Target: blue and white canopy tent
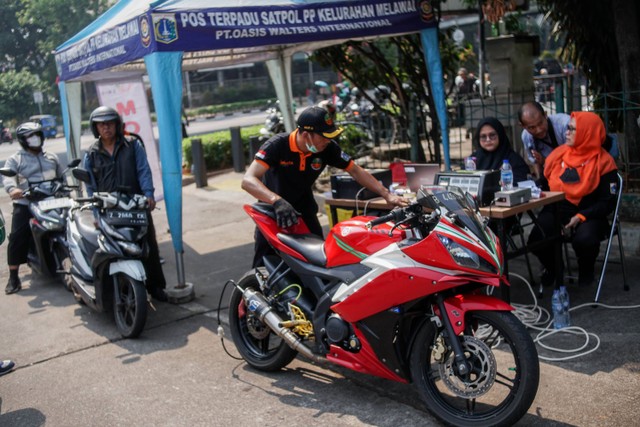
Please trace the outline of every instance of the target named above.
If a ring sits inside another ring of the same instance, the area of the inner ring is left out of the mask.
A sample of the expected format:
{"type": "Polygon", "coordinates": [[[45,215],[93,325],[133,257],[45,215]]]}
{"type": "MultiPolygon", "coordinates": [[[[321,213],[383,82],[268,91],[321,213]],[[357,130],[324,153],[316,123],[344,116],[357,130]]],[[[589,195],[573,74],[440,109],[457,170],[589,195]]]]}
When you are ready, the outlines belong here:
{"type": "Polygon", "coordinates": [[[420,32],[442,132],[446,169],[450,168],[448,132],[443,76],[438,47],[437,24],[430,0],[274,0],[267,2],[261,0],[159,0],[155,1],[121,0],[95,21],[56,49],[55,56],[59,77],[64,126],[68,150],[72,158],[78,156],[80,144],[81,81],[113,80],[128,76],[148,73],[157,116],[162,177],[169,225],[178,262],[179,286],[184,284],[182,265],[182,194],[181,190],[182,154],[180,121],[182,100],[182,71],[261,61],[266,61],[284,114],[286,127],[290,130],[294,127],[290,81],[290,57],[296,52],[306,52],[352,39],[371,39],[420,32]]]}

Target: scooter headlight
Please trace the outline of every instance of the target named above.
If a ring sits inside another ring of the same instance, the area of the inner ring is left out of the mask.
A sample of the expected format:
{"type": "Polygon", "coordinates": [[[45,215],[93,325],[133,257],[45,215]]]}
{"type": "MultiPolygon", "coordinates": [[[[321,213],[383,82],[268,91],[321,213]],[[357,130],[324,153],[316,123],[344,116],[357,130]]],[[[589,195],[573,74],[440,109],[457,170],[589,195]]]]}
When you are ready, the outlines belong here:
{"type": "Polygon", "coordinates": [[[140,245],[133,243],[121,241],[117,241],[117,244],[122,248],[124,252],[132,256],[140,256],[142,253],[142,248],[140,245]]]}
{"type": "Polygon", "coordinates": [[[101,218],[100,221],[100,226],[103,231],[109,235],[117,239],[124,240],[126,240],[126,237],[124,236],[111,226],[105,221],[101,218]]]}
{"type": "Polygon", "coordinates": [[[477,254],[443,235],[438,234],[438,237],[453,259],[457,264],[463,267],[484,271],[489,273],[496,274],[497,272],[496,268],[477,254]]]}
{"type": "Polygon", "coordinates": [[[63,219],[47,214],[39,208],[34,204],[31,204],[31,208],[33,211],[34,217],[40,225],[50,231],[54,230],[58,230],[63,228],[64,224],[63,219]]]}

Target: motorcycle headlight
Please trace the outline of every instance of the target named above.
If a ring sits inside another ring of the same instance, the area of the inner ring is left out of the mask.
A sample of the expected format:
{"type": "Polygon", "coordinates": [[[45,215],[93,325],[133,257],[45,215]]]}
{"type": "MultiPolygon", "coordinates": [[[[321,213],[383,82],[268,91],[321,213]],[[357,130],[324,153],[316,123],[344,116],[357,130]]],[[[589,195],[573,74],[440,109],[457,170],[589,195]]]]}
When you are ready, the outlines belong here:
{"type": "Polygon", "coordinates": [[[48,230],[56,230],[61,229],[64,225],[63,219],[47,214],[39,208],[34,204],[30,205],[34,213],[34,217],[37,218],[38,223],[40,224],[48,230]]]}
{"type": "Polygon", "coordinates": [[[120,240],[126,240],[126,237],[124,236],[102,219],[100,219],[100,227],[104,232],[113,237],[120,240]]]}
{"type": "Polygon", "coordinates": [[[447,250],[455,262],[459,265],[466,268],[470,268],[483,271],[494,274],[497,274],[497,269],[483,258],[474,252],[457,243],[448,237],[438,234],[438,237],[443,245],[447,250]]]}

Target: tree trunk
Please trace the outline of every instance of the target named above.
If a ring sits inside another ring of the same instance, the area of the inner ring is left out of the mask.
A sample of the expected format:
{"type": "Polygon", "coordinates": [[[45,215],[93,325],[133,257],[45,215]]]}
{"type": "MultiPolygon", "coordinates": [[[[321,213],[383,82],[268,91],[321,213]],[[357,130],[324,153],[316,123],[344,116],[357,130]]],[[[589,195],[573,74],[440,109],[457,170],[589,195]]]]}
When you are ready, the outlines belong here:
{"type": "MultiPolygon", "coordinates": [[[[612,0],[611,4],[615,25],[615,31],[618,49],[622,86],[625,93],[625,105],[629,107],[640,104],[640,33],[638,29],[639,16],[635,0],[612,0]]],[[[640,128],[637,121],[639,109],[626,110],[624,120],[626,161],[630,169],[626,171],[628,180],[628,188],[635,190],[640,190],[640,145],[640,128]]]]}

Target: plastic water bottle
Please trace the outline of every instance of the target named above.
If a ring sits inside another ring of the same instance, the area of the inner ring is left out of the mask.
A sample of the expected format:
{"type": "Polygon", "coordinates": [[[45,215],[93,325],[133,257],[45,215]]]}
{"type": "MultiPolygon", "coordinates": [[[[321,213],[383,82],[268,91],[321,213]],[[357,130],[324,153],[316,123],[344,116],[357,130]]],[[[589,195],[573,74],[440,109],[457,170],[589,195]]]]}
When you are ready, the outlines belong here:
{"type": "Polygon", "coordinates": [[[561,285],[560,289],[555,289],[552,296],[553,325],[555,329],[560,329],[568,327],[570,322],[569,319],[569,313],[568,309],[569,307],[568,294],[565,287],[561,285]]]}
{"type": "Polygon", "coordinates": [[[562,304],[563,308],[563,315],[566,320],[566,326],[570,326],[571,323],[570,318],[570,304],[569,295],[567,290],[565,286],[560,286],[560,300],[562,304]]]}
{"type": "Polygon", "coordinates": [[[465,170],[472,171],[476,170],[476,167],[475,158],[471,156],[470,156],[466,158],[465,163],[465,170]]]}
{"type": "Polygon", "coordinates": [[[509,159],[504,159],[501,168],[501,190],[504,191],[511,190],[513,187],[513,173],[512,168],[508,160],[509,159]]]}

